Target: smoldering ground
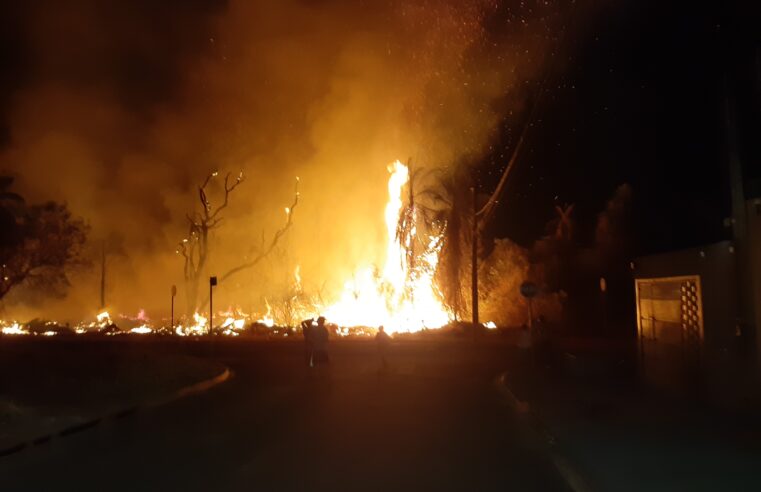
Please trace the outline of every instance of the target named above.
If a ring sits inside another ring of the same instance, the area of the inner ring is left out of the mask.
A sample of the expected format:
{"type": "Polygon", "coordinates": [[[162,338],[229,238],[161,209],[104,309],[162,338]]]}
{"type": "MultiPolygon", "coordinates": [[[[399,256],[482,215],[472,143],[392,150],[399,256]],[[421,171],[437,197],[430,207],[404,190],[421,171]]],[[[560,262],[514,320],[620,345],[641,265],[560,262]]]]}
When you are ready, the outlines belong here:
{"type": "MultiPolygon", "coordinates": [[[[0,105],[5,133],[0,169],[17,177],[17,189],[30,201],[61,200],[91,224],[90,251],[96,261],[103,240],[114,246],[108,257],[107,304],[116,311],[134,312],[143,307],[154,317],[166,315],[170,284],[183,285],[182,261],[174,251],[188,229],[185,215],[199,206],[196,186],[213,170],[221,173],[211,184],[210,199],[218,204],[224,174],[243,172],[247,179],[233,194],[222,225],[214,232],[208,272],[219,274],[251,257],[285,220],[284,208],[292,201],[296,176],[300,177],[301,198],[291,230],[265,264],[235,276],[221,288],[219,303],[258,310],[275,285],[286,285],[299,264],[304,288],[331,297],[356,267],[383,260],[386,233],[383,221],[388,162],[411,159],[420,166],[447,168],[467,157],[476,161],[507,112],[524,110],[527,91],[557,48],[570,2],[394,1],[293,0],[277,2],[233,0],[99,2],[80,0],[71,2],[37,1],[3,7],[12,45],[2,57],[9,71],[0,105]]],[[[44,307],[47,316],[77,319],[92,313],[98,306],[99,272],[97,267],[73,275],[73,285],[65,299],[49,300],[42,306],[18,295],[5,309],[30,315],[44,307]]]]}

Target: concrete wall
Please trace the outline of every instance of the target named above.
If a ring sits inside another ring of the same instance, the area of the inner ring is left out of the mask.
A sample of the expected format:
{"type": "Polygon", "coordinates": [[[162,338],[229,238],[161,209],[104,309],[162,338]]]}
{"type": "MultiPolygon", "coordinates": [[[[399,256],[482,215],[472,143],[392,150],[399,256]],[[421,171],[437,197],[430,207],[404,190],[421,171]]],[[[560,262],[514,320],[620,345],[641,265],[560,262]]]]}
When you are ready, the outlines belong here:
{"type": "MultiPolygon", "coordinates": [[[[752,279],[750,283],[751,292],[750,299],[750,318],[754,320],[755,336],[757,348],[757,354],[761,355],[761,203],[761,198],[754,198],[746,202],[747,208],[746,219],[748,223],[748,236],[747,240],[748,246],[748,252],[747,267],[750,271],[752,279]]],[[[758,359],[761,365],[761,356],[758,359]]]]}
{"type": "Polygon", "coordinates": [[[738,245],[730,240],[702,247],[639,258],[633,264],[634,279],[676,277],[694,275],[699,276],[702,289],[704,324],[704,342],[698,353],[698,364],[691,363],[690,353],[682,347],[657,340],[640,339],[641,367],[642,374],[648,383],[677,394],[699,395],[715,404],[734,409],[743,409],[761,404],[761,388],[758,383],[761,369],[761,333],[754,333],[761,328],[761,205],[749,202],[746,235],[738,245]],[[737,327],[742,328],[738,337],[737,327]]]}
{"type": "Polygon", "coordinates": [[[633,263],[633,274],[635,279],[660,278],[699,275],[702,289],[704,342],[707,347],[713,349],[732,348],[736,343],[735,334],[739,307],[737,297],[736,253],[734,245],[730,240],[701,247],[638,258],[633,263]]]}

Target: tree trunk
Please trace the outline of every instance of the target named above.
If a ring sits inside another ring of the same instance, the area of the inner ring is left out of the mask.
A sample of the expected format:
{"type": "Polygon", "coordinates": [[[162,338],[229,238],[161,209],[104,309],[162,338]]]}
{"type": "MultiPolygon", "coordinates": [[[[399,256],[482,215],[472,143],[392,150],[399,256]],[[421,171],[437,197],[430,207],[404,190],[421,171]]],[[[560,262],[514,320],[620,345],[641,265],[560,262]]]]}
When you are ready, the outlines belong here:
{"type": "Polygon", "coordinates": [[[199,284],[199,277],[198,276],[186,280],[186,286],[185,290],[186,296],[186,313],[188,317],[192,317],[196,313],[198,308],[197,304],[199,284]]]}

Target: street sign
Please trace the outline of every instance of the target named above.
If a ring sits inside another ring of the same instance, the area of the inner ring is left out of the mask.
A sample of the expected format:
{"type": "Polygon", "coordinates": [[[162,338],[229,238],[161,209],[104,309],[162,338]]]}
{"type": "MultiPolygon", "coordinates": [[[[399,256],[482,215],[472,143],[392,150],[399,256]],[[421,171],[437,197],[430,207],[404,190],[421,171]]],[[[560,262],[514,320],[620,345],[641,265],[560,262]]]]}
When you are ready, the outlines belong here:
{"type": "Polygon", "coordinates": [[[172,285],[171,289],[171,293],[172,297],[175,297],[177,293],[177,289],[176,285],[172,285]]]}
{"type": "Polygon", "coordinates": [[[528,281],[522,283],[520,287],[520,294],[526,298],[530,299],[536,296],[539,292],[538,286],[532,282],[528,281]]]}
{"type": "Polygon", "coordinates": [[[216,276],[210,276],[209,283],[210,284],[209,291],[209,317],[208,334],[211,335],[213,334],[213,287],[217,285],[218,281],[216,276]]]}

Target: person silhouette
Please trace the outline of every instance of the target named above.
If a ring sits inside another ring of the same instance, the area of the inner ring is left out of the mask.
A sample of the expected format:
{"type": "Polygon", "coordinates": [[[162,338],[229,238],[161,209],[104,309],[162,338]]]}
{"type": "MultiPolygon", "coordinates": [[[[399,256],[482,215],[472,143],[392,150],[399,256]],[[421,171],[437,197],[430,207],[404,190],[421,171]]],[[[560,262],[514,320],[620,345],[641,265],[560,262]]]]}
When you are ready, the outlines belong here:
{"type": "Polygon", "coordinates": [[[380,360],[381,366],[381,370],[386,371],[388,368],[388,364],[387,355],[389,346],[391,342],[391,338],[386,332],[384,326],[381,325],[379,328],[375,338],[378,353],[380,360]]]}
{"type": "Polygon", "coordinates": [[[329,333],[326,325],[325,324],[326,319],[321,315],[317,320],[317,324],[311,328],[311,336],[313,347],[313,356],[314,364],[326,364],[330,362],[327,350],[327,346],[329,339],[329,333]]]}
{"type": "Polygon", "coordinates": [[[305,361],[308,367],[314,367],[314,346],[313,339],[315,327],[314,324],[314,319],[309,319],[301,322],[302,331],[305,344],[305,361]]]}

